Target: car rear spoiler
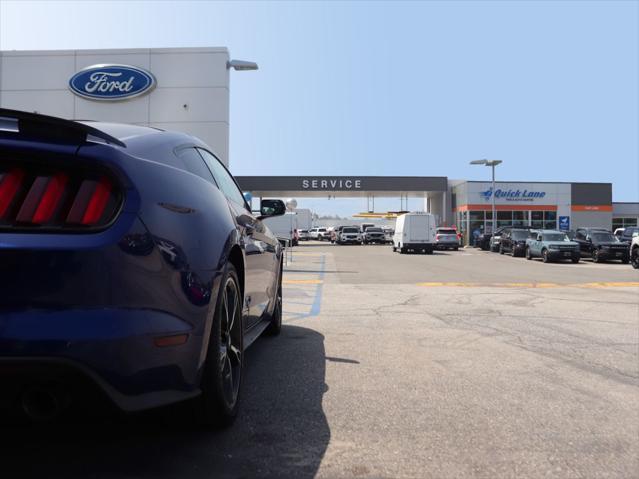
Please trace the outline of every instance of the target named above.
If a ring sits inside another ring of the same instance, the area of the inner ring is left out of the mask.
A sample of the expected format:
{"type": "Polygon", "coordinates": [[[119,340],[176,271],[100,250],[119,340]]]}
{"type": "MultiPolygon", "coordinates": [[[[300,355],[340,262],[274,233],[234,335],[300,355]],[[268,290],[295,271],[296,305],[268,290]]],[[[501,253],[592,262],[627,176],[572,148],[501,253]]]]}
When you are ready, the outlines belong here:
{"type": "Polygon", "coordinates": [[[7,133],[17,133],[45,140],[65,140],[80,144],[86,142],[89,136],[101,139],[108,143],[117,145],[123,147],[127,147],[122,141],[102,131],[79,122],[40,114],[1,108],[0,109],[0,134],[7,133]],[[11,129],[3,131],[3,120],[12,122],[17,121],[17,131],[11,129]]]}

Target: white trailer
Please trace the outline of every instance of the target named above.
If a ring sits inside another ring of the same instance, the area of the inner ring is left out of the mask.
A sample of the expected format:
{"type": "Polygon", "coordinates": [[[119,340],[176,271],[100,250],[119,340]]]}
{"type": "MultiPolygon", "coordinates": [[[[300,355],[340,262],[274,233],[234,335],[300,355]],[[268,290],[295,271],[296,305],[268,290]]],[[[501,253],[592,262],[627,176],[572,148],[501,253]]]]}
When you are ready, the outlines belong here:
{"type": "Polygon", "coordinates": [[[281,216],[267,218],[263,220],[263,222],[281,242],[287,242],[292,246],[294,234],[294,230],[298,229],[297,220],[297,214],[294,212],[288,212],[281,216]]]}
{"type": "Polygon", "coordinates": [[[419,252],[429,254],[433,253],[435,246],[436,224],[436,219],[435,215],[429,213],[415,212],[401,215],[397,218],[395,232],[393,236],[393,251],[398,251],[403,254],[409,252],[419,252]]]}
{"type": "Polygon", "coordinates": [[[299,209],[295,209],[296,216],[297,222],[297,228],[303,230],[309,230],[313,227],[312,222],[312,214],[310,209],[305,209],[301,208],[299,209]]]}

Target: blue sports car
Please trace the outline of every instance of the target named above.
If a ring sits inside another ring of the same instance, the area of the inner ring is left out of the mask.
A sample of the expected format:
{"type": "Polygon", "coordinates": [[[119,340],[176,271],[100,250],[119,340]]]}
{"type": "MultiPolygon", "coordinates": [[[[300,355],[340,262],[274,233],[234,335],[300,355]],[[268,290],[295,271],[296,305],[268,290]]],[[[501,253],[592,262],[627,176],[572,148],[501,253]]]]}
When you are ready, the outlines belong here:
{"type": "Polygon", "coordinates": [[[259,214],[254,215],[233,177],[205,143],[185,134],[132,125],[73,121],[0,108],[0,383],[0,409],[21,411],[33,419],[48,419],[94,395],[104,396],[123,411],[136,411],[188,400],[198,422],[207,425],[230,425],[238,410],[244,351],[263,331],[275,335],[280,332],[282,309],[282,248],[261,219],[284,214],[286,208],[281,200],[262,200],[259,214]]]}

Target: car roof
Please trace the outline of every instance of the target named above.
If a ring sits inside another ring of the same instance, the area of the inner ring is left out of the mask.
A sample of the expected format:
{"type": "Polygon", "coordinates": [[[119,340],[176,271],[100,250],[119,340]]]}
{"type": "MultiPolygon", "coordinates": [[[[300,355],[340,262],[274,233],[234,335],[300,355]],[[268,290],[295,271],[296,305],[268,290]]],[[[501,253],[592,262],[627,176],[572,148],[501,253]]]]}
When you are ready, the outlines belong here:
{"type": "Polygon", "coordinates": [[[189,145],[201,147],[215,153],[209,146],[197,138],[182,132],[166,130],[148,126],[120,123],[104,122],[85,120],[77,120],[78,123],[84,124],[109,135],[121,141],[125,145],[127,153],[131,154],[135,156],[146,157],[148,153],[157,148],[167,148],[171,149],[183,145],[189,145]]]}

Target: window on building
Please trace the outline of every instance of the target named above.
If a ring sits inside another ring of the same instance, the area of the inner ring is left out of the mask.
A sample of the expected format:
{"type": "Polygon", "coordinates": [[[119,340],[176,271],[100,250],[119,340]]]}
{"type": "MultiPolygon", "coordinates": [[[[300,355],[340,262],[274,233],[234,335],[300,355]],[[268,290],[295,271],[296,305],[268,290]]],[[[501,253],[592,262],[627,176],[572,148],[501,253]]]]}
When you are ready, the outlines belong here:
{"type": "Polygon", "coordinates": [[[544,228],[547,229],[556,229],[557,227],[557,215],[555,211],[545,211],[544,214],[544,228]]]}
{"type": "Polygon", "coordinates": [[[531,211],[531,224],[532,228],[539,229],[543,229],[544,225],[544,212],[542,211],[531,211]]]}
{"type": "Polygon", "coordinates": [[[615,217],[617,218],[613,218],[612,222],[613,232],[615,228],[620,228],[633,227],[638,225],[638,219],[636,218],[631,218],[615,217]]]}
{"type": "Polygon", "coordinates": [[[528,226],[528,223],[527,212],[523,211],[514,211],[512,212],[513,218],[513,226],[528,226]]]}
{"type": "Polygon", "coordinates": [[[510,226],[512,225],[512,211],[498,211],[497,214],[497,228],[501,227],[510,226]]]}

